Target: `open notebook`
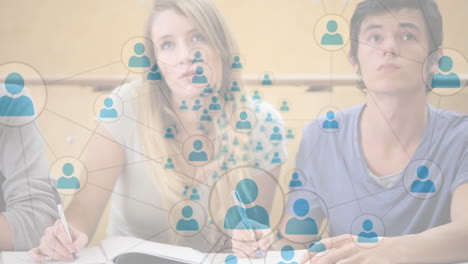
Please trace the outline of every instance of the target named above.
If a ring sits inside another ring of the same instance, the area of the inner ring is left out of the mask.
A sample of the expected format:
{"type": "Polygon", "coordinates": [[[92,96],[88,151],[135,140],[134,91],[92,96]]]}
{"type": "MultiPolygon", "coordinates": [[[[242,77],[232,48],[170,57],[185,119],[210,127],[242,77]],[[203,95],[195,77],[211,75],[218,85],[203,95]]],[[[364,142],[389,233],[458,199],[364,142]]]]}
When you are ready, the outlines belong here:
{"type": "MultiPolygon", "coordinates": [[[[191,248],[164,244],[143,240],[131,237],[111,237],[101,242],[101,247],[97,247],[85,248],[79,252],[79,258],[74,261],[69,262],[51,261],[45,263],[73,263],[77,264],[100,263],[113,263],[112,260],[117,256],[128,253],[142,253],[157,257],[159,257],[159,262],[157,258],[153,263],[163,263],[162,259],[172,260],[175,263],[192,263],[215,264],[224,264],[224,260],[230,254],[224,253],[203,253],[191,248]]],[[[270,251],[265,258],[246,259],[238,258],[237,264],[247,263],[254,264],[276,263],[283,261],[280,251],[270,251]]],[[[3,264],[18,263],[34,264],[33,263],[26,252],[2,252],[3,264]]],[[[297,250],[294,259],[297,261],[301,255],[305,253],[305,250],[297,250]]]]}

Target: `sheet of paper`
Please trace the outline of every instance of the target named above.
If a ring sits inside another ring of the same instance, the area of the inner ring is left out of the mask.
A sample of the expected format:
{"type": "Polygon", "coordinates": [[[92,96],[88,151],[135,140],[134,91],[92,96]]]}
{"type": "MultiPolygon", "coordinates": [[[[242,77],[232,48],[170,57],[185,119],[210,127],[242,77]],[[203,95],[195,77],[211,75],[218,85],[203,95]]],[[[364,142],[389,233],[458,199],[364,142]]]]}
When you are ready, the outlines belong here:
{"type": "MultiPolygon", "coordinates": [[[[44,263],[65,264],[77,264],[100,263],[106,263],[106,259],[102,252],[101,248],[95,247],[87,248],[82,249],[79,253],[79,257],[75,260],[66,262],[48,260],[44,263]]],[[[1,254],[4,264],[38,264],[35,262],[33,262],[29,256],[28,252],[2,252],[1,254]]]]}
{"type": "MultiPolygon", "coordinates": [[[[237,258],[237,264],[268,264],[272,263],[274,264],[279,263],[282,261],[286,263],[294,263],[293,261],[299,262],[299,260],[306,250],[296,250],[293,259],[287,261],[283,260],[281,255],[281,251],[269,251],[265,257],[261,258],[237,258]]],[[[226,253],[222,253],[216,254],[210,253],[203,262],[203,264],[224,264],[226,260],[226,257],[231,254],[226,253]]]]}
{"type": "Polygon", "coordinates": [[[139,239],[131,237],[112,237],[102,241],[102,249],[110,260],[123,253],[135,252],[147,254],[188,263],[199,263],[204,259],[204,254],[191,248],[164,244],[139,239]]]}

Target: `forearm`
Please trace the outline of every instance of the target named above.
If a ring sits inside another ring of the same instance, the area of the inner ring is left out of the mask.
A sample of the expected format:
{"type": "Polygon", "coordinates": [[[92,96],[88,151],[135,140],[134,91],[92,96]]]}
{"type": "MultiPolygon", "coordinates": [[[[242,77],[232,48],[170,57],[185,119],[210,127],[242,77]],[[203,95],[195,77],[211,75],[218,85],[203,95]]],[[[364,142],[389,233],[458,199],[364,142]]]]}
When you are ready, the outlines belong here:
{"type": "Polygon", "coordinates": [[[12,250],[14,249],[13,242],[13,235],[10,229],[10,227],[6,219],[3,215],[0,214],[0,234],[2,234],[0,237],[0,251],[3,250],[12,250]]]}
{"type": "Polygon", "coordinates": [[[387,245],[393,248],[388,250],[388,252],[395,252],[391,249],[397,248],[398,256],[390,256],[398,258],[398,263],[409,263],[413,264],[418,263],[456,263],[466,261],[468,261],[468,252],[466,246],[468,243],[468,222],[464,221],[458,221],[434,228],[428,230],[419,234],[402,236],[388,239],[391,240],[387,245]]]}

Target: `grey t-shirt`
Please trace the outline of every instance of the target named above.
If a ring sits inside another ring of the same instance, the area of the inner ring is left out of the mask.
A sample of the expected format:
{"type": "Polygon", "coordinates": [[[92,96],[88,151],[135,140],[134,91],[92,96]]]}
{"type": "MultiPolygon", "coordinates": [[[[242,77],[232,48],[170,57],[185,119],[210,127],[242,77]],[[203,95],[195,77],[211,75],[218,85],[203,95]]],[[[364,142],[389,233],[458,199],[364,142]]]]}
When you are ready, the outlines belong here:
{"type": "Polygon", "coordinates": [[[292,188],[293,190],[300,189],[289,196],[287,208],[288,213],[295,215],[293,204],[299,197],[308,200],[311,208],[307,216],[314,218],[319,226],[324,217],[329,219],[329,235],[333,236],[350,233],[355,234],[355,229],[362,229],[364,220],[369,219],[375,223],[380,222],[378,236],[397,236],[418,233],[450,222],[450,207],[453,193],[460,184],[468,183],[468,116],[427,105],[428,113],[428,121],[422,140],[406,168],[389,188],[384,187],[371,177],[361,147],[359,125],[360,116],[365,105],[359,105],[343,111],[343,122],[337,131],[327,132],[319,126],[327,118],[323,117],[310,123],[304,128],[302,140],[297,154],[296,167],[301,173],[300,178],[303,182],[303,188],[292,188]],[[419,169],[426,165],[426,169],[419,169]]]}
{"type": "Polygon", "coordinates": [[[46,227],[51,226],[57,217],[57,210],[53,193],[53,189],[49,182],[49,169],[47,161],[44,154],[44,143],[39,131],[35,123],[31,123],[20,127],[10,127],[0,126],[0,183],[0,213],[5,216],[13,235],[14,240],[13,242],[15,250],[27,250],[38,245],[40,239],[46,227]]]}

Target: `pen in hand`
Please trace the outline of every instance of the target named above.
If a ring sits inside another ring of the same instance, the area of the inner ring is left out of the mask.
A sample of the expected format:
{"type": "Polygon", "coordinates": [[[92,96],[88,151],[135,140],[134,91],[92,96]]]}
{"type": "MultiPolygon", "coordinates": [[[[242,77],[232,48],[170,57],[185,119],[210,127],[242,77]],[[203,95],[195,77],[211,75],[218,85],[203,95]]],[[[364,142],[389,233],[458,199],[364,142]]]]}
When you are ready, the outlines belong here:
{"type": "MultiPolygon", "coordinates": [[[[63,208],[60,197],[58,194],[58,192],[56,192],[56,197],[57,207],[60,217],[61,223],[64,228],[67,235],[71,242],[73,242],[73,240],[71,236],[68,224],[64,214],[63,208]]],[[[74,259],[78,258],[77,257],[77,254],[74,250],[70,252],[74,259]]]]}
{"type": "MultiPolygon", "coordinates": [[[[253,226],[251,226],[246,214],[246,210],[238,193],[236,190],[233,190],[232,193],[233,198],[235,203],[236,203],[238,210],[239,213],[243,222],[247,229],[254,239],[256,241],[257,239],[252,227],[253,226]]],[[[259,247],[256,250],[256,253],[258,257],[262,257],[262,253],[259,247]]]]}

